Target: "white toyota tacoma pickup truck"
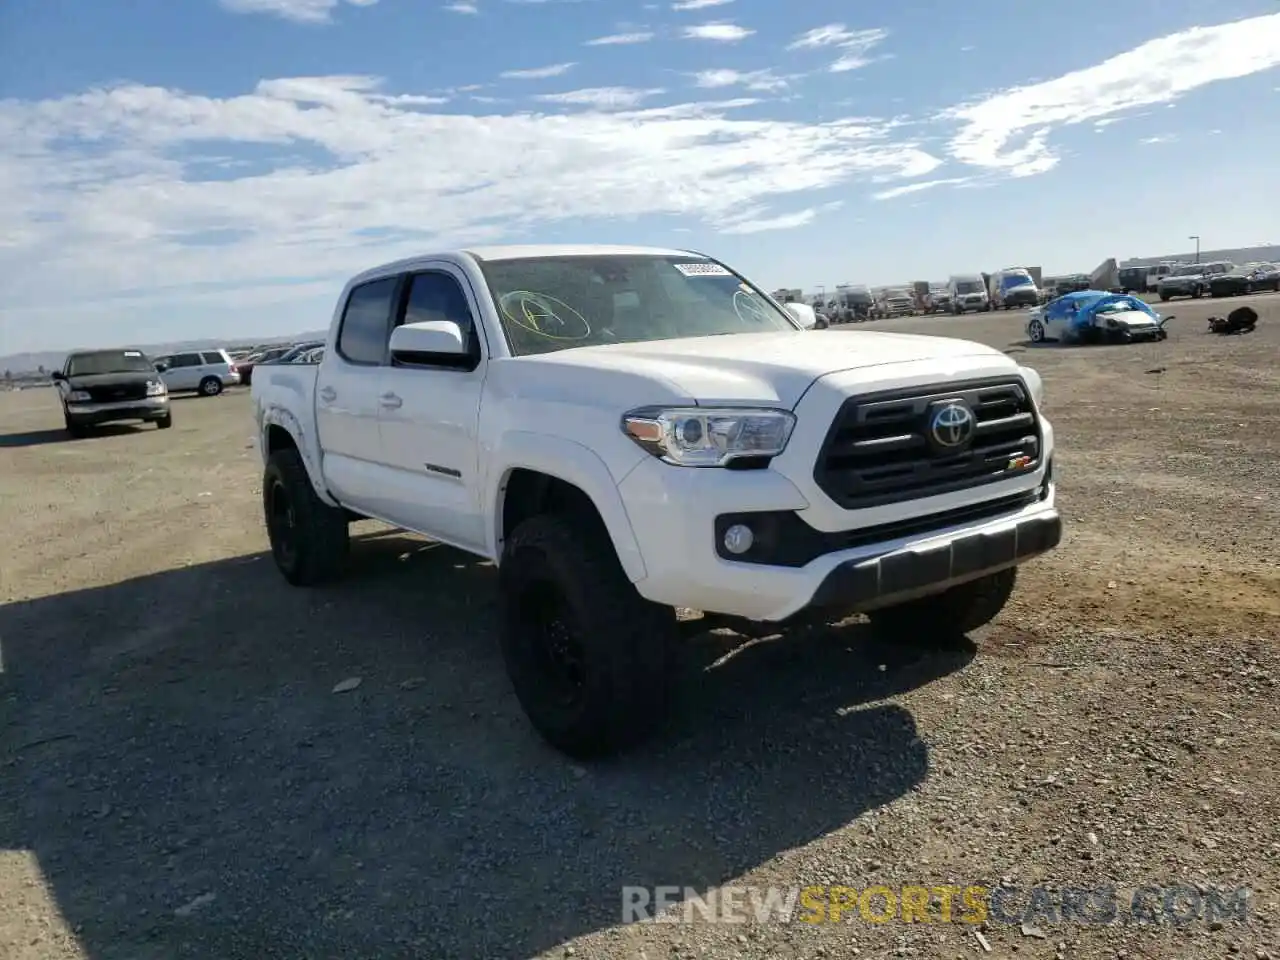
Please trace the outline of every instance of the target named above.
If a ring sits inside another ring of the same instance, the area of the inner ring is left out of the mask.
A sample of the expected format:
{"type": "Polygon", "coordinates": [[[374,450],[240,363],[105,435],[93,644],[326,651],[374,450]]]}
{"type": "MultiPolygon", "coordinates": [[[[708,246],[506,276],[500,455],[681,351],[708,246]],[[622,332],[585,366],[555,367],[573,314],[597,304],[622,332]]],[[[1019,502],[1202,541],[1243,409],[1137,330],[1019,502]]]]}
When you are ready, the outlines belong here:
{"type": "Polygon", "coordinates": [[[257,369],[251,391],[264,462],[263,511],[275,562],[289,583],[310,586],[340,574],[347,556],[349,522],[371,517],[486,558],[497,564],[502,650],[516,695],[536,730],[556,748],[579,758],[616,751],[638,741],[662,720],[669,659],[680,631],[675,608],[704,611],[703,621],[758,633],[803,620],[835,621],[858,611],[906,642],[936,642],[989,622],[1010,596],[1018,564],[1056,547],[1062,534],[1052,477],[1053,430],[1041,411],[1042,383],[1036,372],[981,344],[939,337],[812,329],[815,315],[805,304],[781,305],[744,277],[703,253],[638,247],[534,246],[459,250],[387,264],[351,279],[337,303],[321,363],[257,369]]]}

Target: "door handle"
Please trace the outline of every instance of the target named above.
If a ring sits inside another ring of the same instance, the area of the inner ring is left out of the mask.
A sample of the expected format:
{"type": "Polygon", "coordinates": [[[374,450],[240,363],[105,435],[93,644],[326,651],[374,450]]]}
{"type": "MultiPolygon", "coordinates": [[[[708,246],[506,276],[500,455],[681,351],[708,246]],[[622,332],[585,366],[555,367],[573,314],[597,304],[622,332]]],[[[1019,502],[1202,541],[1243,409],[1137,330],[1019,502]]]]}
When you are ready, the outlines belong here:
{"type": "Polygon", "coordinates": [[[319,392],[319,397],[326,402],[333,402],[337,397],[337,393],[335,389],[330,386],[324,386],[319,392]]]}
{"type": "Polygon", "coordinates": [[[402,399],[393,393],[387,393],[380,396],[380,403],[383,407],[392,409],[399,408],[402,404],[402,399]]]}

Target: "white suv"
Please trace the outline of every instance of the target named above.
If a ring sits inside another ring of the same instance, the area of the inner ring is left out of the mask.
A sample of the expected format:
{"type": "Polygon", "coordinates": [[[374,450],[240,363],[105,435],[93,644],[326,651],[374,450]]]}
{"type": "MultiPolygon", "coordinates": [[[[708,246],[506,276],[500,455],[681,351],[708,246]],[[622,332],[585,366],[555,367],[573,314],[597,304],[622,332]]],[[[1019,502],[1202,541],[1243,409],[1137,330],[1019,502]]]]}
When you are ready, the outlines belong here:
{"type": "Polygon", "coordinates": [[[155,358],[154,363],[169,391],[195,391],[204,396],[217,396],[225,387],[240,384],[240,377],[234,362],[224,349],[181,352],[155,358]]]}

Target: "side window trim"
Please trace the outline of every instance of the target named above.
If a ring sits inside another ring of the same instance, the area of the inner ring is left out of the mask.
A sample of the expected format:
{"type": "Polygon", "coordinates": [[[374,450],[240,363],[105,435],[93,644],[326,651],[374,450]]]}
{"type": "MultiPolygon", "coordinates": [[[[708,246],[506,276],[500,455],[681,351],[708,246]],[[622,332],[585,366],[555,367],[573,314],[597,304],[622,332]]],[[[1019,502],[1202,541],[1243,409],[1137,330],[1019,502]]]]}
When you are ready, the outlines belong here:
{"type": "Polygon", "coordinates": [[[348,291],[341,318],[334,339],[334,352],[343,362],[355,366],[372,367],[387,366],[389,361],[388,345],[392,326],[404,296],[405,285],[405,274],[389,274],[384,276],[376,277],[354,286],[348,291]],[[342,350],[342,342],[352,301],[358,291],[374,284],[389,282],[393,283],[386,316],[383,321],[382,340],[382,358],[378,360],[358,360],[350,357],[342,350]]]}

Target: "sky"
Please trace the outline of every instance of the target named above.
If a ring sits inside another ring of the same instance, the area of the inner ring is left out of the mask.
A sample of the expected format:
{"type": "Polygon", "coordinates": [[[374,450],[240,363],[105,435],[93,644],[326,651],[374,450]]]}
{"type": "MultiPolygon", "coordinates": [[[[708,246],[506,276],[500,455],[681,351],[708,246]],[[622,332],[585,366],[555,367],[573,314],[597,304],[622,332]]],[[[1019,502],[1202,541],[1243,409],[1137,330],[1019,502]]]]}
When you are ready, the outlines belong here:
{"type": "Polygon", "coordinates": [[[1181,249],[1197,234],[1206,249],[1280,241],[1280,2],[1271,0],[1077,0],[1069,4],[976,0],[961,3],[852,4],[838,0],[40,0],[3,0],[0,20],[0,354],[121,343],[284,335],[326,327],[341,285],[351,273],[404,256],[492,242],[596,242],[679,246],[715,255],[767,288],[904,282],[1017,265],[1041,265],[1047,274],[1088,271],[1107,256],[1121,259],[1181,249]]]}

